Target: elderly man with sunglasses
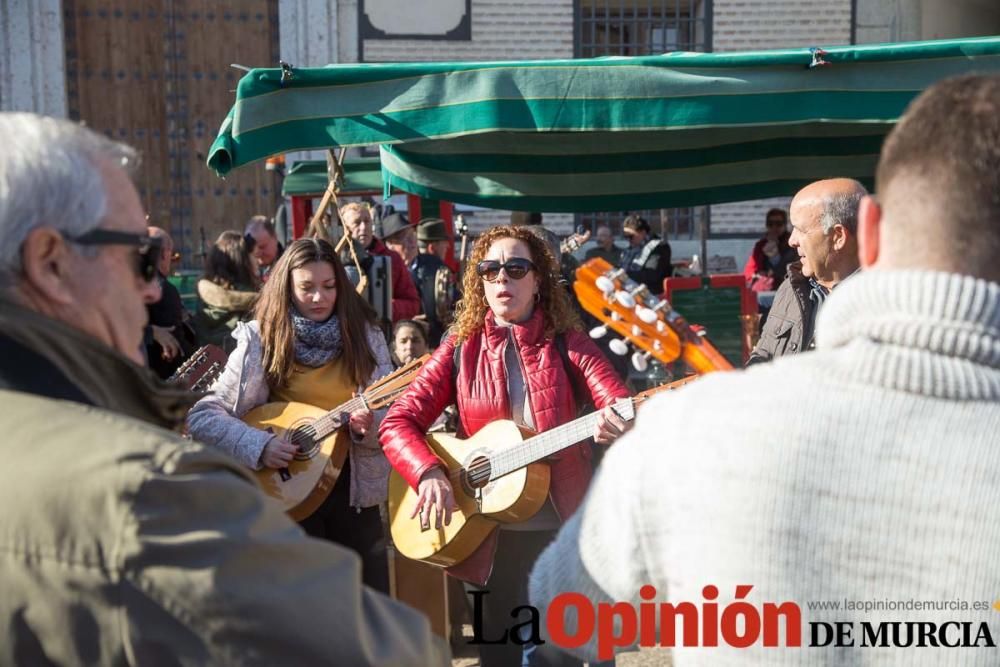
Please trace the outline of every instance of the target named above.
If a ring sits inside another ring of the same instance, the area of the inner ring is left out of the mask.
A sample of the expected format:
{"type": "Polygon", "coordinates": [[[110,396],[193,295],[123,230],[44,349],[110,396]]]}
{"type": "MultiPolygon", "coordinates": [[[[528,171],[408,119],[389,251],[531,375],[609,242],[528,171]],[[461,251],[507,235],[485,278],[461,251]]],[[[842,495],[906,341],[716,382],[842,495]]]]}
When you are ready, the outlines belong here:
{"type": "Polygon", "coordinates": [[[430,665],[447,663],[446,646],[432,638],[427,621],[419,614],[361,586],[359,558],[334,544],[310,539],[263,495],[243,467],[226,455],[185,440],[169,430],[179,427],[194,397],[162,383],[141,365],[146,306],[160,297],[157,278],[158,243],[147,235],[144,211],[128,173],[137,158],[133,150],[66,121],[25,114],[0,114],[0,278],[0,432],[0,451],[7,474],[0,492],[0,664],[343,664],[430,665]]]}

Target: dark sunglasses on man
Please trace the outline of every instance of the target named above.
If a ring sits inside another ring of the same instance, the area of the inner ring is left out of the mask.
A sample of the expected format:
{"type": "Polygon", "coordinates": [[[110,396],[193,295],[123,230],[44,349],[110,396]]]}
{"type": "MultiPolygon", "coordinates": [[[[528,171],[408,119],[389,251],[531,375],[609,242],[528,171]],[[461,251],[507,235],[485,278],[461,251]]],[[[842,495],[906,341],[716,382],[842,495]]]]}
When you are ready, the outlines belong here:
{"type": "Polygon", "coordinates": [[[118,245],[137,246],[137,262],[136,267],[139,276],[147,282],[151,282],[157,277],[158,271],[157,265],[162,246],[162,239],[146,235],[106,229],[95,229],[75,237],[63,234],[64,238],[73,243],[85,246],[118,245]]]}
{"type": "Polygon", "coordinates": [[[509,278],[515,280],[519,280],[525,277],[530,271],[535,270],[535,266],[530,260],[522,258],[511,258],[504,263],[494,260],[483,260],[478,263],[476,268],[477,274],[489,282],[494,282],[498,279],[501,268],[504,270],[509,278]]]}

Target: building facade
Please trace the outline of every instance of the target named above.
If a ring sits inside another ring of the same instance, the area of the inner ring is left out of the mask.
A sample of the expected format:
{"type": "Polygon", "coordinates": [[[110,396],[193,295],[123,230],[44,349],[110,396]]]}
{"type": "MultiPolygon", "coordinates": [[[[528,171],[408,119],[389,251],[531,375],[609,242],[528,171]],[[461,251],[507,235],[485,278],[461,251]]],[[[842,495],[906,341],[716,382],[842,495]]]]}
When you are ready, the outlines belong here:
{"type": "MultiPolygon", "coordinates": [[[[511,60],[655,54],[673,50],[732,51],[1000,34],[1000,4],[994,0],[610,0],[229,0],[197,5],[176,0],[4,0],[0,8],[0,110],[25,110],[73,118],[138,147],[145,155],[138,185],[152,219],[172,230],[189,266],[193,266],[204,236],[210,242],[219,231],[240,226],[252,213],[270,213],[278,202],[278,180],[261,166],[250,166],[221,181],[203,165],[217,126],[232,103],[232,89],[242,72],[232,66],[274,66],[279,58],[296,66],[318,66],[333,63],[465,60],[511,60]]],[[[764,213],[772,206],[788,207],[786,198],[643,213],[674,243],[676,256],[697,253],[696,238],[701,227],[709,229],[711,254],[733,255],[741,264],[753,237],[762,232],[764,213]]],[[[579,223],[589,225],[604,220],[616,225],[629,211],[611,211],[583,215],[547,214],[545,223],[564,235],[579,223]]],[[[510,219],[507,211],[473,211],[473,230],[510,219]]]]}

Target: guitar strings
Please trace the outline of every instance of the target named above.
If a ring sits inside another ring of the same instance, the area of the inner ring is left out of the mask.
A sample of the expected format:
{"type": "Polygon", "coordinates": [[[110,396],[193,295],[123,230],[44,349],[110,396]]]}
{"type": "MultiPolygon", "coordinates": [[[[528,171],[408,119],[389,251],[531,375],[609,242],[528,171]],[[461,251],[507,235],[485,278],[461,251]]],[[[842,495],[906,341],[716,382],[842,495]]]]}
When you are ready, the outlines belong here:
{"type": "MultiPolygon", "coordinates": [[[[295,430],[289,439],[290,444],[299,445],[314,441],[318,438],[323,438],[343,425],[334,417],[334,413],[328,413],[309,424],[295,430]]],[[[343,408],[335,413],[352,412],[364,406],[359,396],[343,404],[343,408]]]]}

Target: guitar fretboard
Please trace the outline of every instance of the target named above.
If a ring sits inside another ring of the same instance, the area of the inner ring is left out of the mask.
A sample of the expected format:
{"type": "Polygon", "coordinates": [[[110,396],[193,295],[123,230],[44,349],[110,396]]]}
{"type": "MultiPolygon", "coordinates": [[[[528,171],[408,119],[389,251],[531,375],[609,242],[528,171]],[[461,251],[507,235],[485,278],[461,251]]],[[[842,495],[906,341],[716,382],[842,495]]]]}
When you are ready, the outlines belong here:
{"type": "MultiPolygon", "coordinates": [[[[491,469],[491,481],[584,440],[593,435],[600,413],[594,412],[499,451],[490,455],[491,469]]],[[[628,421],[634,417],[634,411],[631,403],[632,399],[619,399],[614,405],[616,411],[628,421]]]]}
{"type": "Polygon", "coordinates": [[[314,421],[311,425],[313,432],[309,434],[314,440],[322,440],[338,430],[344,423],[344,415],[366,408],[366,404],[362,397],[355,397],[338,406],[323,416],[314,421]]]}

